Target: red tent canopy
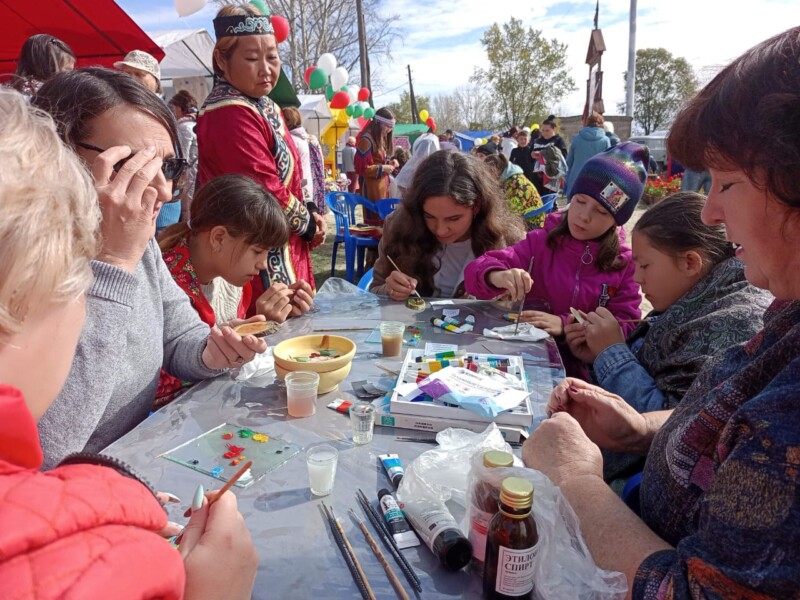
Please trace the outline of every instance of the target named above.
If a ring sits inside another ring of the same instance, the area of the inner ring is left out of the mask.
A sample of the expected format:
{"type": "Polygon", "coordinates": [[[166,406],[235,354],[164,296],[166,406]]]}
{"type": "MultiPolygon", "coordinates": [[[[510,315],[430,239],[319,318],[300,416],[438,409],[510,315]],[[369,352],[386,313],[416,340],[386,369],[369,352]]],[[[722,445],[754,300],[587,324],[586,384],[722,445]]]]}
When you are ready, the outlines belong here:
{"type": "Polygon", "coordinates": [[[100,65],[110,66],[130,51],[136,49],[148,52],[160,61],[165,54],[113,0],[0,0],[0,74],[13,73],[23,43],[29,36],[39,33],[45,33],[55,36],[68,44],[76,54],[78,66],[100,65]]]}

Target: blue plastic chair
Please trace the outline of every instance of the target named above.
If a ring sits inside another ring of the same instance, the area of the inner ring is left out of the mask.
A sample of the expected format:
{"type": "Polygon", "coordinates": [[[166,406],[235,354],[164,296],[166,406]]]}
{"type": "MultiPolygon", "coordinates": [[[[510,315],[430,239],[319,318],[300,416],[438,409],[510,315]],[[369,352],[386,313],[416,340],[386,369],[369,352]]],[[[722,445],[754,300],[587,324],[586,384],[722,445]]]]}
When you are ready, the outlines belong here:
{"type": "Polygon", "coordinates": [[[380,199],[374,202],[374,204],[381,219],[386,219],[386,217],[394,211],[397,206],[402,200],[399,198],[387,198],[385,199],[380,199]]]}
{"type": "MultiPolygon", "coordinates": [[[[554,197],[540,207],[536,209],[530,211],[523,214],[522,217],[526,222],[535,218],[542,214],[549,214],[555,204],[556,199],[554,197]]],[[[544,197],[557,196],[557,194],[551,194],[544,197]]]]}
{"type": "Polygon", "coordinates": [[[351,283],[355,283],[356,267],[358,276],[363,275],[365,252],[365,248],[377,248],[379,242],[375,238],[358,236],[351,234],[350,229],[351,220],[349,216],[350,208],[347,196],[358,196],[341,192],[326,193],[326,204],[334,214],[336,226],[336,235],[334,239],[331,267],[331,277],[335,276],[335,267],[339,244],[343,243],[345,247],[346,275],[346,280],[351,283]]]}
{"type": "Polygon", "coordinates": [[[543,196],[541,198],[543,205],[550,203],[552,200],[553,204],[554,204],[557,199],[559,195],[557,192],[555,193],[547,194],[543,196]]]}
{"type": "Polygon", "coordinates": [[[359,280],[357,287],[363,290],[368,291],[373,279],[373,268],[371,268],[365,272],[359,280]]]}

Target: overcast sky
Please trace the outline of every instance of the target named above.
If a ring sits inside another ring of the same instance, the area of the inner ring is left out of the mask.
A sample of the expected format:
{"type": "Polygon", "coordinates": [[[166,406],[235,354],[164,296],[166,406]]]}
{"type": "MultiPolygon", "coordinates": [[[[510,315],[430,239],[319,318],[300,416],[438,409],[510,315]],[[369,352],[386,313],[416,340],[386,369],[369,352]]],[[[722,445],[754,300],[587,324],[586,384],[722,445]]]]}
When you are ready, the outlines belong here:
{"type": "MultiPolygon", "coordinates": [[[[394,49],[391,62],[372,67],[380,72],[383,88],[372,90],[377,106],[394,101],[407,86],[406,65],[411,65],[416,93],[424,95],[444,93],[467,82],[475,66],[486,66],[487,59],[480,41],[483,31],[493,23],[503,23],[514,17],[568,46],[568,65],[579,89],[551,109],[561,116],[582,113],[588,68],[584,63],[595,10],[595,0],[382,0],[382,10],[386,15],[398,14],[403,40],[394,49]]],[[[674,55],[686,58],[702,76],[725,64],[753,45],[800,22],[800,0],[672,0],[659,2],[638,0],[637,48],[664,47],[674,55]]],[[[616,104],[625,97],[622,74],[627,68],[630,0],[607,0],[600,3],[600,24],[607,48],[603,58],[605,106],[607,114],[616,114],[616,104]]],[[[187,18],[178,18],[172,0],[116,0],[145,31],[185,28],[206,28],[213,33],[211,20],[218,7],[212,3],[199,13],[187,18]]]]}

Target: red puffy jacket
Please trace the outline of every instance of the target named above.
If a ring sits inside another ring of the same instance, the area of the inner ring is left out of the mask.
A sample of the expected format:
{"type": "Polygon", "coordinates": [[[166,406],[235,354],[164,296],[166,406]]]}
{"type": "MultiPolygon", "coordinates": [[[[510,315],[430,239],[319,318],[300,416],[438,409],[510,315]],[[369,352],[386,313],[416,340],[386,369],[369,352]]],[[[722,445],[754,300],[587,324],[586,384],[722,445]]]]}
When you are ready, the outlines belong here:
{"type": "Polygon", "coordinates": [[[59,467],[47,472],[39,472],[42,456],[36,425],[19,389],[0,384],[0,599],[81,598],[150,599],[182,599],[185,577],[183,562],[178,552],[156,533],[167,524],[166,514],[152,493],[141,483],[110,468],[81,464],[59,467]]]}

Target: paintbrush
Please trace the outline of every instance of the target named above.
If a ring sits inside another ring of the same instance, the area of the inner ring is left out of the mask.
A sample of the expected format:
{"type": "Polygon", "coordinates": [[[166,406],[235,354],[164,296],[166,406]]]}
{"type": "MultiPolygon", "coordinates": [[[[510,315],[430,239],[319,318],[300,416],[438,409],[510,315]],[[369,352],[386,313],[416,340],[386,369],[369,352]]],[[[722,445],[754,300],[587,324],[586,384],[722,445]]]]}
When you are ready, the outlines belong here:
{"type": "Polygon", "coordinates": [[[323,501],[321,506],[331,531],[332,536],[338,547],[355,583],[358,588],[363,600],[374,600],[374,596],[372,596],[355,565],[353,558],[347,550],[339,529],[335,523],[335,519],[323,501]]]}
{"type": "MultiPolygon", "coordinates": [[[[400,269],[394,261],[387,255],[388,260],[397,271],[404,275],[405,275],[400,269]]],[[[424,300],[420,295],[416,290],[413,290],[413,294],[417,296],[416,297],[424,302],[424,300]]]]}
{"type": "MultiPolygon", "coordinates": [[[[208,504],[209,508],[215,502],[236,483],[241,476],[252,466],[253,461],[248,461],[238,472],[234,474],[222,488],[209,500],[208,504]]],[[[183,516],[189,516],[194,512],[202,508],[202,499],[204,495],[202,486],[198,486],[193,500],[193,504],[191,510],[183,516]]],[[[185,527],[174,537],[174,544],[177,545],[180,543],[185,532],[185,527]]]]}
{"type": "Polygon", "coordinates": [[[369,501],[363,491],[359,489],[356,495],[357,500],[368,518],[379,535],[384,545],[394,558],[407,580],[418,593],[422,591],[421,582],[406,558],[402,553],[387,526],[382,516],[378,514],[369,501]]]}
{"type": "Polygon", "coordinates": [[[371,549],[382,565],[390,582],[394,588],[398,596],[403,600],[411,600],[402,585],[372,536],[362,520],[356,514],[351,508],[349,512],[356,521],[371,549]]]}
{"type": "Polygon", "coordinates": [[[336,328],[316,328],[311,331],[314,332],[335,332],[358,331],[365,331],[374,329],[374,327],[338,327],[336,328]]]}
{"type": "Polygon", "coordinates": [[[253,462],[252,460],[244,464],[244,466],[228,480],[224,486],[218,491],[214,497],[209,500],[209,507],[215,502],[237,482],[241,477],[252,466],[253,462]]]}
{"type": "MultiPolygon", "coordinates": [[[[526,294],[523,294],[522,298],[520,301],[519,308],[517,312],[517,317],[515,325],[514,334],[516,337],[518,330],[520,320],[524,305],[525,298],[526,294]]],[[[528,268],[527,272],[530,276],[534,260],[533,255],[530,259],[528,268]]]]}
{"type": "Polygon", "coordinates": [[[332,506],[327,510],[329,510],[335,524],[340,534],[345,547],[353,560],[354,565],[361,578],[368,593],[369,600],[376,600],[373,592],[365,574],[343,529],[341,523],[335,514],[332,506]]]}

